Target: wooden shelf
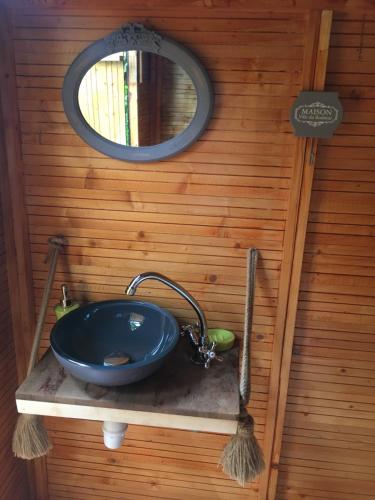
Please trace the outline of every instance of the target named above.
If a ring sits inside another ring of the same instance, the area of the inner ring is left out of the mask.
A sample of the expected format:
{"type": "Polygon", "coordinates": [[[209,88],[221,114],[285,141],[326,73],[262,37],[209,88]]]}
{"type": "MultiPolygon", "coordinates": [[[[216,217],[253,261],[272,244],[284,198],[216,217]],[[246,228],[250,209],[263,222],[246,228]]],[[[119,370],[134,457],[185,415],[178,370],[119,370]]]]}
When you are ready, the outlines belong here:
{"type": "Polygon", "coordinates": [[[23,413],[104,421],[122,422],[132,424],[228,434],[236,433],[239,410],[238,373],[238,349],[234,349],[224,354],[222,363],[214,361],[208,370],[192,364],[184,342],[180,342],[179,346],[162,368],[149,378],[131,385],[112,388],[98,386],[80,381],[67,374],[49,350],[16,392],[16,400],[19,413],[23,413]]]}

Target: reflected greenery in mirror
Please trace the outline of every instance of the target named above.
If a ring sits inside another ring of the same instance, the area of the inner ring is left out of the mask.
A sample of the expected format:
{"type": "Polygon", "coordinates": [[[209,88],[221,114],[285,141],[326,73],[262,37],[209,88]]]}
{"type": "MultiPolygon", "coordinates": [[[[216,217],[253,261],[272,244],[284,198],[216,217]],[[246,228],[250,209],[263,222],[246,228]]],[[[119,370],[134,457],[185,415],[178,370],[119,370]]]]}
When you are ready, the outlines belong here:
{"type": "Polygon", "coordinates": [[[91,45],[76,58],[65,76],[63,88],[63,98],[64,108],[70,122],[78,134],[90,145],[109,156],[129,161],[155,161],[175,155],[193,143],[203,132],[211,115],[213,106],[213,94],[207,74],[198,60],[183,46],[137,24],[132,24],[91,45]]]}

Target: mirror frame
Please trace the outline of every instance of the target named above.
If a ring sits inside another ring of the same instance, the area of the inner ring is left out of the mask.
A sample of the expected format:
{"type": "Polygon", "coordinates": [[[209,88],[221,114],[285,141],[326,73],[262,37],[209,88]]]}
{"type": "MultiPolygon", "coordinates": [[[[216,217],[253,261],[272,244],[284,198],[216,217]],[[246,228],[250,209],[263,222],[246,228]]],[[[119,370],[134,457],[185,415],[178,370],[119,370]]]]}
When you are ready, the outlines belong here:
{"type": "Polygon", "coordinates": [[[141,24],[135,23],[124,26],[102,39],[93,43],[77,56],[69,68],[65,76],[62,91],[62,97],[64,109],[70,123],[79,136],[92,147],[110,157],[131,162],[152,162],[171,157],[181,152],[187,148],[199,138],[205,129],[212,114],[214,101],[213,90],[207,72],[196,56],[180,44],[153,31],[147,29],[141,24]],[[84,76],[91,67],[103,58],[113,53],[128,50],[140,50],[154,53],[167,58],[171,60],[183,68],[193,82],[197,96],[197,105],[195,114],[189,125],[175,137],[157,145],[135,147],[122,145],[109,140],[97,133],[86,121],[79,107],[78,96],[79,87],[84,76]]]}

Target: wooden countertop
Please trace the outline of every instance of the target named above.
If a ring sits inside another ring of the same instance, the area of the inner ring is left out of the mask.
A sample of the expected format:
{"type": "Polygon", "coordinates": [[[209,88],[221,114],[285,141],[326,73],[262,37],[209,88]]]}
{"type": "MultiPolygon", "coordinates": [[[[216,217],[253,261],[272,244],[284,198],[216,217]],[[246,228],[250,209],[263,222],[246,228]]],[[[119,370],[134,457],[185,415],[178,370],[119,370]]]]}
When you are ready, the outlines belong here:
{"type": "Polygon", "coordinates": [[[131,385],[111,388],[86,383],[73,378],[58,364],[52,352],[47,353],[16,392],[17,409],[20,413],[24,413],[126,423],[230,434],[236,432],[239,411],[238,372],[238,348],[223,354],[223,362],[214,361],[207,370],[190,362],[187,345],[181,340],[178,347],[158,372],[146,379],[131,385]]]}

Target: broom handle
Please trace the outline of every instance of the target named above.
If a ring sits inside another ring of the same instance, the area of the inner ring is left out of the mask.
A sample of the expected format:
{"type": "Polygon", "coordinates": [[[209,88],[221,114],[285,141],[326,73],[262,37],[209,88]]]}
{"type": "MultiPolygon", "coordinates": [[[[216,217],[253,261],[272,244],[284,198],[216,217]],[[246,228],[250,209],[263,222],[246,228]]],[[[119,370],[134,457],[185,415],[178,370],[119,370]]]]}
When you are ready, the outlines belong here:
{"type": "Polygon", "coordinates": [[[49,239],[50,253],[50,265],[46,284],[43,293],[41,305],[38,318],[36,325],[32,347],[28,365],[27,376],[29,376],[36,363],[39,346],[43,329],[50,295],[56,271],[58,257],[63,248],[66,243],[65,239],[61,236],[57,236],[49,239]]]}
{"type": "Polygon", "coordinates": [[[257,264],[258,252],[256,248],[252,248],[248,250],[247,257],[247,270],[246,293],[244,332],[242,357],[240,383],[240,393],[242,404],[247,405],[250,399],[251,386],[250,381],[250,359],[251,355],[250,344],[250,340],[252,327],[253,311],[255,288],[256,268],[257,264]]]}

